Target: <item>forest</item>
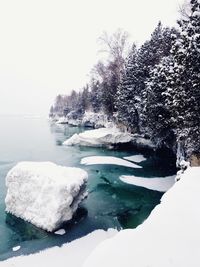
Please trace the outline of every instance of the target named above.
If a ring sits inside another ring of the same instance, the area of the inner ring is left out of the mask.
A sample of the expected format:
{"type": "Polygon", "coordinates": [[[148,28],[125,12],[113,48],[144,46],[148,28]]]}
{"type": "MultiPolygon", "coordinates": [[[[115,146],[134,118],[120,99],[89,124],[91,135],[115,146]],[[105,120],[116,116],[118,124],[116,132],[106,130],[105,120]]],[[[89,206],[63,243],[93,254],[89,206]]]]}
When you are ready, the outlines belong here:
{"type": "Polygon", "coordinates": [[[77,119],[82,118],[86,110],[96,113],[102,112],[107,115],[110,120],[114,121],[116,125],[132,133],[137,133],[146,137],[152,140],[158,148],[166,147],[171,149],[180,157],[187,159],[194,157],[199,161],[200,155],[200,10],[200,0],[191,0],[189,5],[181,10],[181,17],[177,22],[177,27],[164,27],[160,21],[151,35],[150,39],[146,41],[140,46],[136,44],[128,45],[128,33],[122,30],[117,30],[111,37],[105,32],[100,38],[104,58],[98,62],[92,69],[90,75],[90,82],[83,87],[82,90],[72,90],[70,95],[58,95],[53,106],[50,108],[50,117],[64,115],[70,118],[77,119]]]}

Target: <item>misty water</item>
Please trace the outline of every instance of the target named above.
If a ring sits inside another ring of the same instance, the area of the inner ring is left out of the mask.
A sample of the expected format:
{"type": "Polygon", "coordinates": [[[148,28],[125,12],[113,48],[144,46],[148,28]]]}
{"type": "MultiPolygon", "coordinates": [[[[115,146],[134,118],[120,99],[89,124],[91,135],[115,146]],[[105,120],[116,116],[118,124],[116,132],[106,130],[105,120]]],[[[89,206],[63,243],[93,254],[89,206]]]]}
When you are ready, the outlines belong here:
{"type": "Polygon", "coordinates": [[[174,166],[170,159],[163,159],[147,154],[148,159],[141,163],[142,169],[135,169],[121,166],[111,165],[100,165],[86,166],[80,165],[81,158],[89,156],[113,156],[122,158],[126,156],[137,154],[136,151],[121,150],[119,151],[109,149],[82,147],[62,147],[62,142],[74,134],[86,130],[82,128],[51,124],[47,119],[32,118],[26,117],[6,117],[0,116],[0,208],[0,261],[9,257],[36,252],[47,247],[58,246],[83,236],[97,229],[102,229],[115,228],[119,229],[126,228],[133,228],[142,223],[148,216],[152,210],[160,201],[162,193],[131,185],[125,184],[119,180],[119,175],[135,175],[145,177],[157,177],[170,175],[175,173],[174,166]],[[72,221],[64,226],[67,234],[60,236],[46,232],[14,216],[5,213],[5,205],[4,201],[6,194],[5,178],[8,171],[18,162],[27,161],[51,161],[66,166],[73,166],[80,167],[88,171],[89,176],[88,187],[89,194],[87,199],[83,203],[72,221]],[[14,246],[21,246],[20,250],[16,252],[11,251],[14,246]]]}

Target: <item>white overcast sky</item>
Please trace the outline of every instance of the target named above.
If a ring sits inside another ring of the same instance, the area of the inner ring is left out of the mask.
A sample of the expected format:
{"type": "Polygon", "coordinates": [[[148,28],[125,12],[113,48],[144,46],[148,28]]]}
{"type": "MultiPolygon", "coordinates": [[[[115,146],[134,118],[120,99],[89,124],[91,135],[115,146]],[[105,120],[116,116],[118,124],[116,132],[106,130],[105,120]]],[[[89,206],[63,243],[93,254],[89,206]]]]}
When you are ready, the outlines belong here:
{"type": "Polygon", "coordinates": [[[178,7],[182,0],[0,0],[0,114],[36,114],[47,115],[50,107],[56,95],[70,92],[73,89],[79,89],[86,83],[90,69],[97,60],[98,56],[97,52],[99,48],[97,39],[104,30],[111,33],[117,29],[122,28],[130,33],[130,39],[140,43],[147,39],[160,20],[166,25],[174,25],[178,16],[178,7]]]}

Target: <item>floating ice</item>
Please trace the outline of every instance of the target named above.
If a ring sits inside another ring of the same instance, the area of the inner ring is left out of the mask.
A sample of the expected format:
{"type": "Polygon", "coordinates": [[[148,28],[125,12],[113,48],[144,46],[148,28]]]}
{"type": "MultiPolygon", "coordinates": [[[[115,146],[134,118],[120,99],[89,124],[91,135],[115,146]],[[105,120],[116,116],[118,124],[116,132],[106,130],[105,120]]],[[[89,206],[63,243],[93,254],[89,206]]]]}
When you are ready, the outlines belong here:
{"type": "Polygon", "coordinates": [[[14,252],[19,250],[21,247],[22,246],[15,246],[17,247],[13,247],[12,249],[14,252]]]}
{"type": "Polygon", "coordinates": [[[138,165],[133,163],[120,158],[108,156],[89,156],[91,157],[86,157],[81,160],[81,164],[86,165],[90,165],[103,164],[118,165],[133,168],[142,168],[142,167],[138,165]]]}
{"type": "Polygon", "coordinates": [[[139,154],[140,155],[136,155],[125,157],[124,158],[124,159],[135,162],[139,163],[146,160],[146,159],[143,155],[139,154]]]}
{"type": "Polygon", "coordinates": [[[174,184],[175,182],[175,176],[162,177],[158,178],[144,178],[133,176],[126,176],[124,175],[119,177],[122,182],[133,185],[138,186],[157,191],[164,192],[168,191],[174,184]]]}
{"type": "Polygon", "coordinates": [[[6,211],[31,223],[47,231],[53,231],[59,228],[61,224],[71,219],[74,213],[77,209],[80,202],[85,198],[86,194],[85,187],[88,175],[83,169],[59,166],[50,162],[22,162],[17,164],[14,168],[9,171],[6,178],[6,186],[8,187],[7,194],[5,201],[6,205],[6,211]]]}
{"type": "Polygon", "coordinates": [[[60,229],[56,231],[55,230],[54,234],[59,235],[64,235],[66,233],[65,229],[60,229]]]}

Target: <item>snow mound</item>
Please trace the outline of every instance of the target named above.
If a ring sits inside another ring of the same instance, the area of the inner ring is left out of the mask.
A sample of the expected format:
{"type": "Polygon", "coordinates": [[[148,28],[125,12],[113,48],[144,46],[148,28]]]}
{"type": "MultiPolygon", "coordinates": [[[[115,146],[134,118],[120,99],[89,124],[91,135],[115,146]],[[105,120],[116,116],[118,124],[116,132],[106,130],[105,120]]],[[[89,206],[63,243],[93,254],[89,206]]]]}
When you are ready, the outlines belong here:
{"type": "Polygon", "coordinates": [[[86,157],[81,160],[81,164],[88,165],[103,164],[118,165],[133,168],[142,168],[142,167],[138,165],[128,161],[124,160],[120,158],[108,156],[89,156],[91,157],[86,157]]]}
{"type": "Polygon", "coordinates": [[[135,162],[139,163],[146,160],[147,158],[146,159],[143,155],[139,154],[140,155],[136,155],[125,157],[124,158],[124,159],[135,162]]]}
{"type": "Polygon", "coordinates": [[[122,175],[124,176],[120,176],[119,178],[122,182],[133,185],[142,187],[153,190],[162,192],[166,192],[167,191],[174,185],[175,181],[175,176],[164,177],[154,178],[144,178],[133,176],[128,176],[122,175]]]}
{"type": "Polygon", "coordinates": [[[86,127],[91,127],[96,128],[105,127],[108,123],[108,119],[106,114],[102,113],[103,112],[97,113],[86,111],[84,114],[82,121],[82,125],[86,127]]]}
{"type": "Polygon", "coordinates": [[[71,266],[76,267],[81,267],[83,263],[88,256],[95,247],[103,241],[112,237],[118,232],[114,229],[108,229],[107,231],[101,230],[97,230],[91,233],[86,236],[63,245],[62,247],[56,247],[50,248],[39,253],[34,254],[26,256],[22,256],[14,257],[0,263],[0,267],[46,267],[46,266],[50,267],[54,267],[58,265],[61,267],[71,266]]]}
{"type": "Polygon", "coordinates": [[[80,202],[85,198],[86,194],[85,188],[88,175],[84,170],[77,168],[63,167],[50,162],[21,162],[9,171],[6,178],[7,194],[5,201],[6,205],[6,211],[31,223],[47,231],[54,231],[63,223],[71,219],[74,213],[77,209],[80,202]]]}
{"type": "Polygon", "coordinates": [[[122,143],[126,143],[130,142],[132,138],[130,134],[128,133],[124,133],[120,131],[116,128],[101,128],[93,130],[89,130],[79,134],[75,134],[64,142],[63,145],[70,146],[74,145],[89,146],[98,147],[116,144],[122,143]]]}
{"type": "Polygon", "coordinates": [[[199,207],[200,199],[200,167],[191,167],[186,170],[179,181],[168,191],[162,197],[161,202],[152,212],[148,219],[141,225],[135,229],[123,230],[109,240],[102,242],[91,254],[84,264],[83,267],[103,267],[101,266],[130,267],[136,266],[145,267],[189,267],[200,267],[200,233],[199,229],[200,221],[200,211],[199,207]]]}
{"type": "Polygon", "coordinates": [[[147,139],[140,135],[136,134],[134,134],[132,140],[132,146],[133,144],[136,148],[141,149],[149,149],[151,150],[155,149],[155,145],[153,143],[150,139],[147,139]]]}

